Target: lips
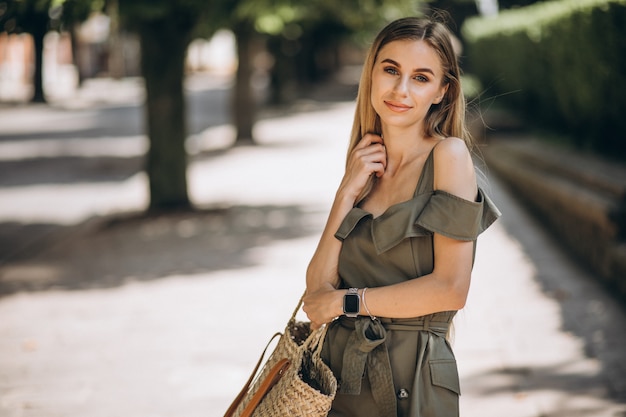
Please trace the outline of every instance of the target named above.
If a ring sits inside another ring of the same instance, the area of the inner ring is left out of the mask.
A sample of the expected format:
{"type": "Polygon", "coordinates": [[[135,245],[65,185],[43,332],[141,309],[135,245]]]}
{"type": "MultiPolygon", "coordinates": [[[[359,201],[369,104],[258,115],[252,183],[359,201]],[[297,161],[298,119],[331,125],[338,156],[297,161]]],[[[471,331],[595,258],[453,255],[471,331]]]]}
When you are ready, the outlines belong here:
{"type": "Polygon", "coordinates": [[[411,109],[412,107],[405,104],[393,101],[389,101],[385,100],[384,102],[387,107],[392,111],[400,113],[405,112],[411,109]]]}

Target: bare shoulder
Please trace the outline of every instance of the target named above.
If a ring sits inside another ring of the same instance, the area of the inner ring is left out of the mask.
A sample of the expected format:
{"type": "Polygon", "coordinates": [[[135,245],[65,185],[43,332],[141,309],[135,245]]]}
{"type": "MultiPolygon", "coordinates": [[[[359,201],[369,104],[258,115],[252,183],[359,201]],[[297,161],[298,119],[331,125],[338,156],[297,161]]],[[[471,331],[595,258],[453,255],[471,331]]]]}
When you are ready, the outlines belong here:
{"type": "Polygon", "coordinates": [[[471,163],[471,158],[470,153],[466,144],[462,139],[455,137],[447,137],[449,138],[441,139],[434,149],[434,159],[442,160],[445,164],[445,161],[451,159],[455,160],[458,159],[467,161],[468,159],[471,163]]]}
{"type": "Polygon", "coordinates": [[[443,190],[468,200],[475,200],[477,189],[474,167],[470,152],[466,144],[462,139],[454,137],[448,137],[437,144],[433,152],[434,166],[434,185],[435,189],[443,190]]]}

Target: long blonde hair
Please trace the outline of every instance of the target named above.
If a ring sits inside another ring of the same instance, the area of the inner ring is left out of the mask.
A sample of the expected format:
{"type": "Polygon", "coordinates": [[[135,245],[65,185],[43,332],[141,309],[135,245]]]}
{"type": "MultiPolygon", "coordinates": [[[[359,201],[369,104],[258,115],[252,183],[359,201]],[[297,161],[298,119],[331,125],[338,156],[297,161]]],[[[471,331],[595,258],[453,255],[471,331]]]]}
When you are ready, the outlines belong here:
{"type": "MultiPolygon", "coordinates": [[[[382,134],[381,120],[371,104],[372,74],[375,62],[381,49],[390,42],[401,40],[422,40],[432,47],[440,59],[443,71],[442,83],[449,86],[440,104],[433,104],[427,114],[424,123],[425,128],[424,135],[428,137],[438,137],[443,138],[452,136],[461,138],[465,141],[469,149],[472,149],[472,141],[465,125],[465,100],[461,89],[460,70],[456,54],[452,45],[452,34],[444,24],[427,18],[407,17],[392,21],[378,34],[368,51],[361,76],[356,103],[356,108],[348,151],[348,158],[362,137],[368,133],[382,134]]],[[[367,195],[371,189],[374,179],[373,175],[368,185],[357,200],[358,202],[367,195]]]]}

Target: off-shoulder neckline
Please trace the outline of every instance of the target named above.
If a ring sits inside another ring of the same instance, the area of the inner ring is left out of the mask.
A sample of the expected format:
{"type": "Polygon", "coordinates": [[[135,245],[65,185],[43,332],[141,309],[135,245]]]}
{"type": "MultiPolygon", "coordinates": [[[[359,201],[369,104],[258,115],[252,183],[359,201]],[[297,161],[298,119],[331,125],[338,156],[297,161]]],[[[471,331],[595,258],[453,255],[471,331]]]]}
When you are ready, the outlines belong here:
{"type": "MultiPolygon", "coordinates": [[[[433,158],[434,150],[440,142],[438,142],[431,148],[422,168],[415,188],[412,197],[406,200],[395,203],[389,206],[382,212],[378,216],[374,216],[371,212],[361,207],[362,201],[358,203],[353,208],[353,210],[356,209],[360,210],[372,217],[372,219],[378,219],[384,216],[398,206],[405,205],[415,199],[419,192],[422,188],[425,176],[426,176],[427,170],[431,170],[432,160],[433,158]]],[[[429,191],[433,191],[433,186],[431,183],[429,191]]]]}

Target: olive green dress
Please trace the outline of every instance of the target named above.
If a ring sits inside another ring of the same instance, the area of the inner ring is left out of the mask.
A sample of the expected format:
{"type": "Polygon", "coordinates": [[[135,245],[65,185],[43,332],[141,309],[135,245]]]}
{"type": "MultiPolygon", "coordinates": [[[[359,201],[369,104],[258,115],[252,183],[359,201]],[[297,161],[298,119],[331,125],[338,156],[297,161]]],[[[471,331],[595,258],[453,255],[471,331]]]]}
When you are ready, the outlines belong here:
{"type": "MultiPolygon", "coordinates": [[[[446,311],[412,319],[397,319],[360,317],[353,319],[343,316],[330,324],[321,355],[338,379],[339,388],[329,416],[336,417],[453,417],[458,415],[459,380],[455,357],[446,339],[448,329],[456,311],[446,311]]],[[[372,288],[394,284],[431,273],[434,265],[433,233],[465,241],[473,241],[501,214],[480,188],[475,203],[433,188],[433,151],[426,161],[412,199],[389,207],[383,214],[375,218],[365,210],[355,207],[347,214],[335,236],[343,242],[338,267],[342,287],[372,288]]]]}

